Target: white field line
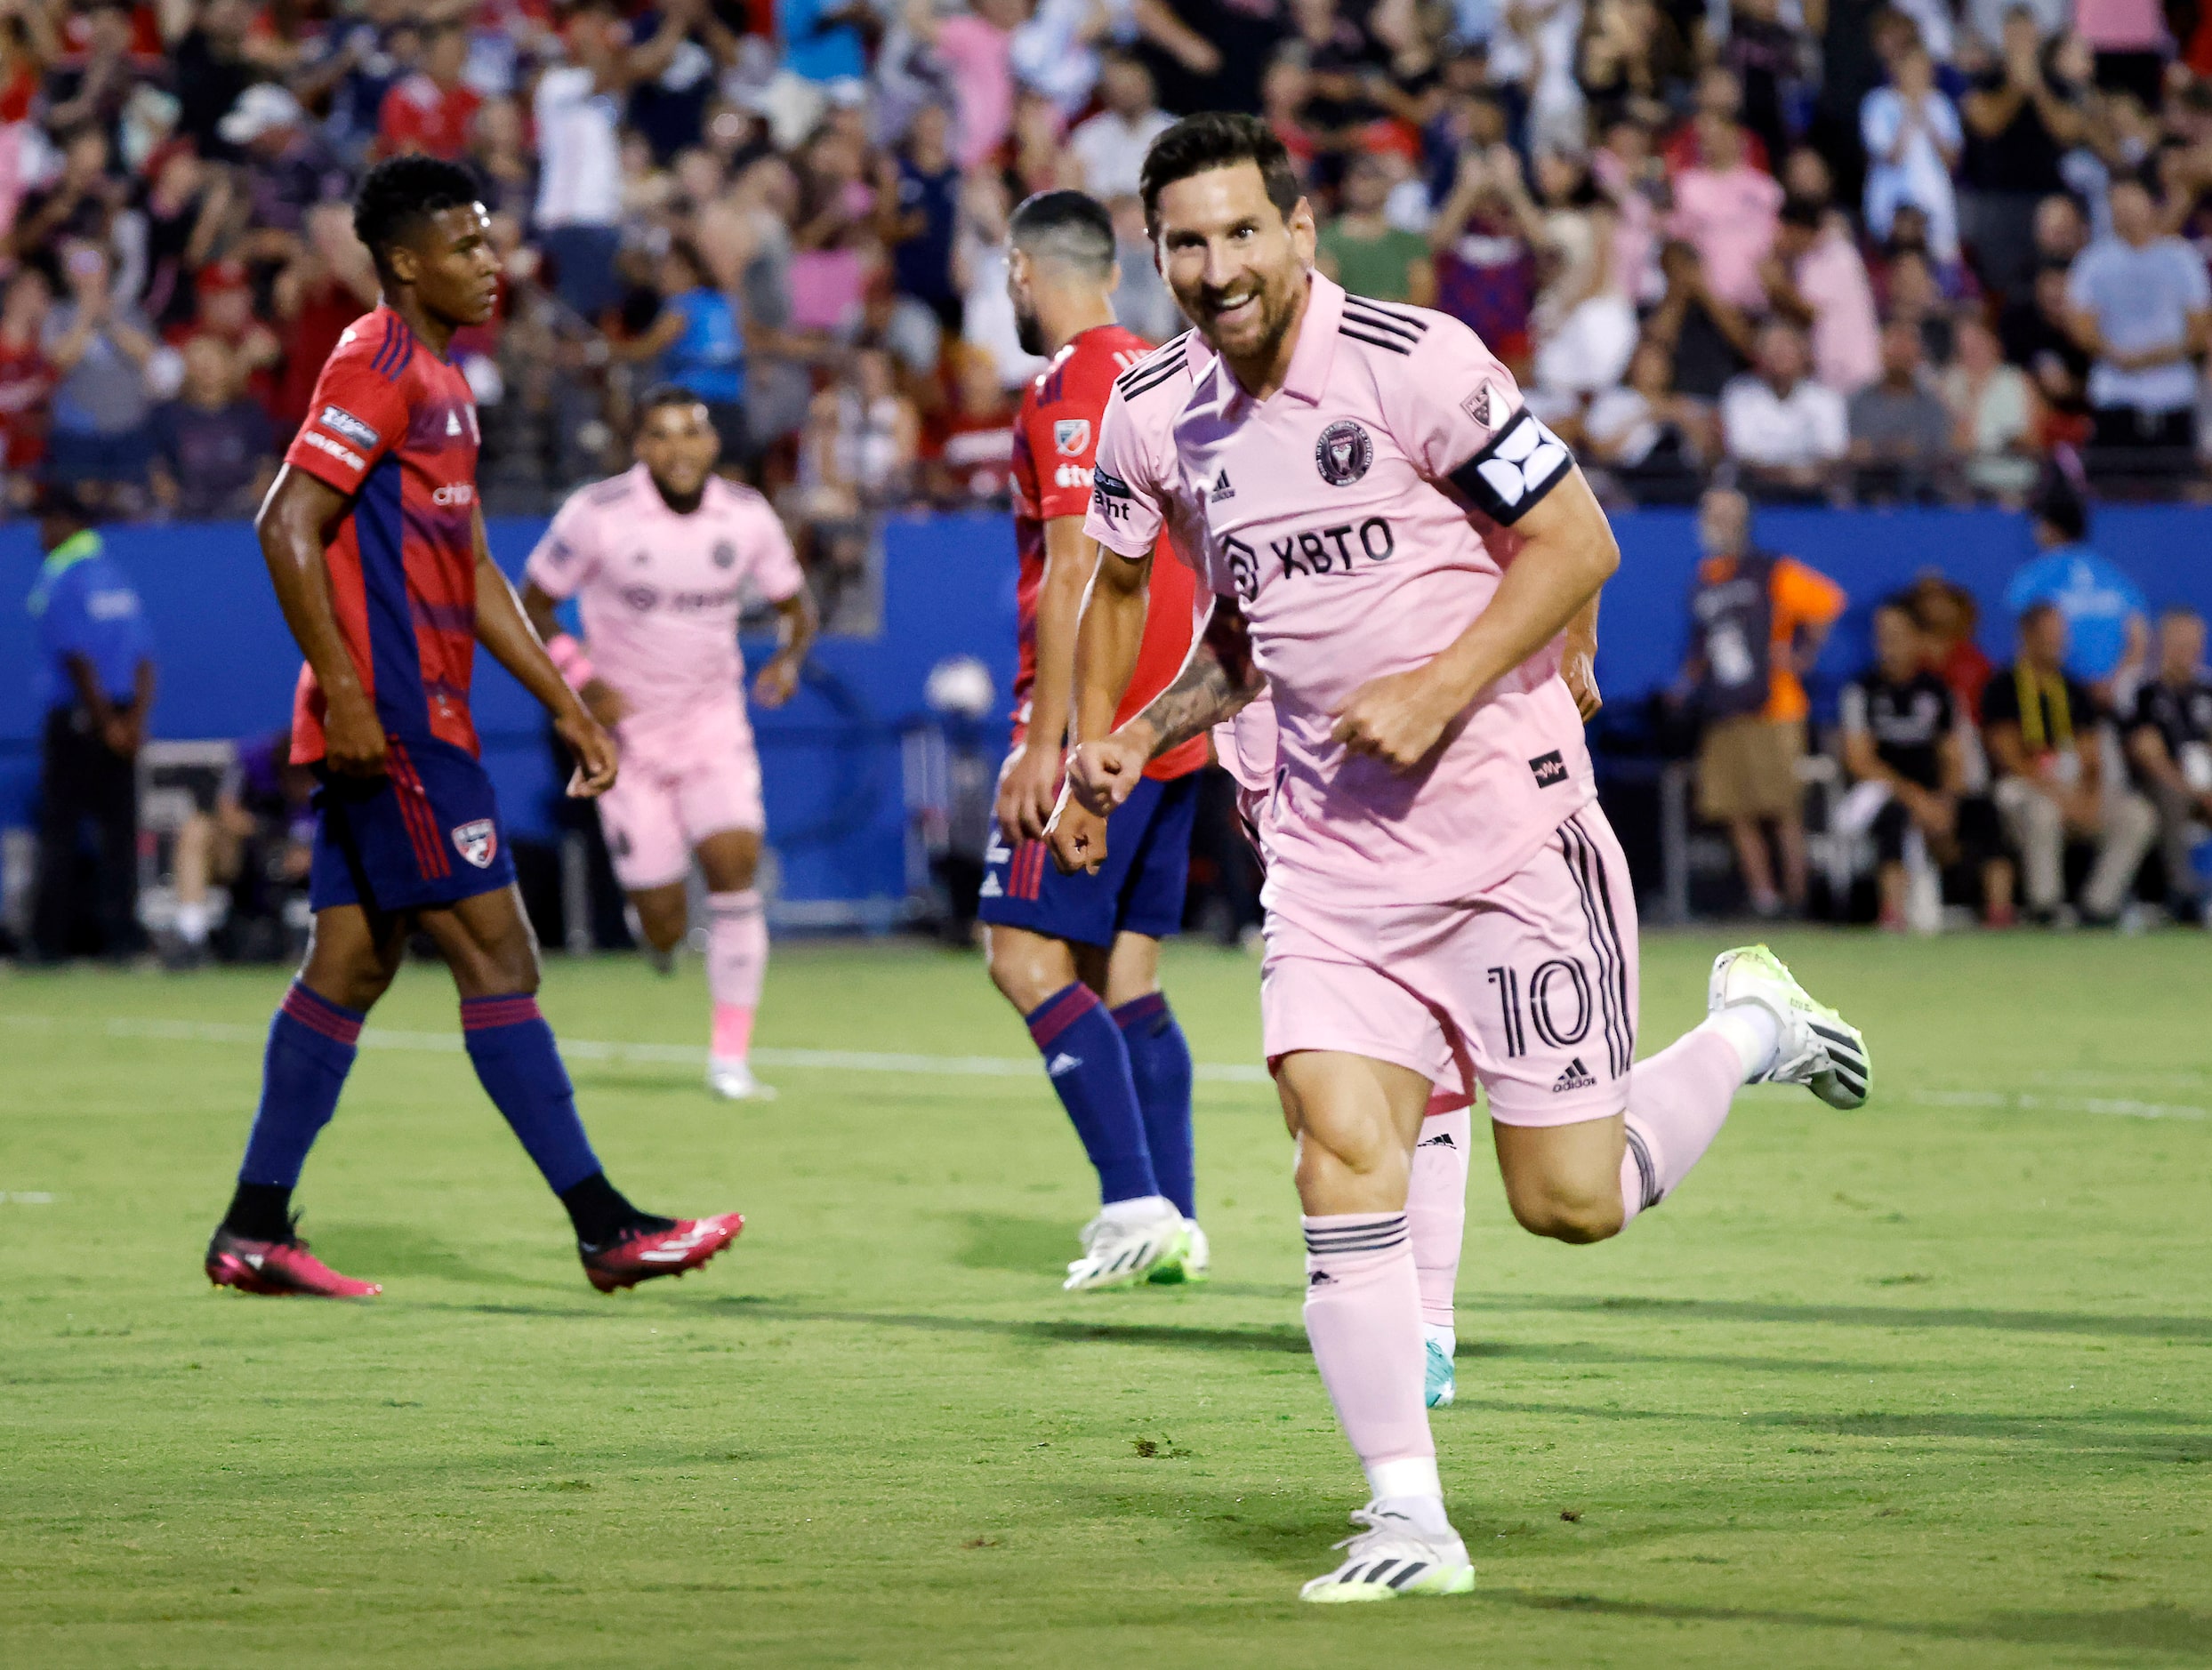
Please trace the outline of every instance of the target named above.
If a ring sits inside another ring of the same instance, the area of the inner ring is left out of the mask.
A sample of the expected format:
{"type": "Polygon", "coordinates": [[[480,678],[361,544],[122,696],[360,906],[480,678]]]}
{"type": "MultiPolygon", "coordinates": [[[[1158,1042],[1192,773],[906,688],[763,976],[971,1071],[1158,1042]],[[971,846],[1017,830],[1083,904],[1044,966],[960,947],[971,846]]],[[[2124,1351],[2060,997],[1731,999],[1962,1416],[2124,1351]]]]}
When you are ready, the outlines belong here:
{"type": "MultiPolygon", "coordinates": [[[[761,1048],[752,1052],[754,1063],[772,1069],[953,1077],[1029,1078],[1038,1071],[1034,1058],[761,1048]]],[[[1907,1098],[1921,1105],[2196,1120],[2212,1118],[2212,1107],[2127,1098],[1993,1090],[1913,1088],[1907,1098]]],[[[266,1026],[143,1017],[119,1017],[99,1024],[106,1037],[257,1046],[265,1042],[266,1026]]],[[[708,1051],[696,1046],[563,1038],[559,1048],[572,1061],[704,1067],[708,1051]]],[[[361,1033],[362,1047],[415,1053],[458,1054],[465,1048],[461,1035],[393,1030],[371,1026],[361,1033]]],[[[2083,1088],[2141,1085],[2152,1080],[2189,1088],[2191,1074],[2106,1075],[2071,1071],[2047,1076],[2083,1088]]],[[[1261,1085],[1270,1082],[1264,1067],[1256,1064],[1195,1064],[1194,1077],[1205,1082],[1261,1085]]],[[[23,1030],[49,1031],[73,1024],[52,1016],[5,1016],[0,1024],[23,1030]]]]}
{"type": "Polygon", "coordinates": [[[1914,1089],[1909,1093],[1910,1100],[1926,1105],[2032,1112],[2076,1112],[2149,1119],[2204,1120],[2212,1116],[2212,1110],[2199,1105],[2152,1103],[2132,1099],[2048,1096],[2004,1091],[1914,1089]]]}
{"type": "MultiPolygon", "coordinates": [[[[1031,1078],[1040,1070],[1034,1058],[760,1048],[751,1052],[754,1064],[772,1069],[961,1077],[1031,1078]]],[[[99,1029],[106,1037],[257,1046],[266,1041],[267,1026],[125,1016],[107,1021],[99,1029]]],[[[560,1049],[567,1059],[600,1063],[669,1064],[703,1068],[709,1054],[704,1047],[561,1038],[560,1049]]],[[[465,1047],[459,1033],[434,1033],[371,1027],[363,1029],[362,1047],[420,1053],[460,1054],[465,1047]]],[[[1195,1064],[1194,1077],[1201,1081],[1239,1084],[1269,1083],[1265,1068],[1256,1064],[1195,1064]]],[[[69,1024],[63,1018],[48,1016],[0,1016],[8,1027],[47,1032],[69,1024]]]]}

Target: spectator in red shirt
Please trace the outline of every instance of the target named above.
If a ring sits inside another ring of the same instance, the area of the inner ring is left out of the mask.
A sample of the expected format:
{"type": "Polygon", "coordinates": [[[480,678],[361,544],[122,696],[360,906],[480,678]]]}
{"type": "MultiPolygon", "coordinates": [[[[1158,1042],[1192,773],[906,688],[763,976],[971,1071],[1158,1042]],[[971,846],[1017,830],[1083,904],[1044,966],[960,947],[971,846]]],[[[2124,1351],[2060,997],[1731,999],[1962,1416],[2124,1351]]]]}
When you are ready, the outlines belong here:
{"type": "Polygon", "coordinates": [[[28,501],[30,474],[44,457],[47,405],[57,379],[41,345],[42,331],[52,299],[48,283],[36,269],[18,270],[0,303],[0,472],[4,472],[7,507],[20,510],[28,501]]]}
{"type": "Polygon", "coordinates": [[[283,357],[271,405],[280,440],[290,438],[308,410],[317,376],[346,327],[377,306],[378,283],[368,255],[353,233],[350,207],[336,203],[318,205],[308,213],[303,247],[278,276],[273,291],[274,311],[283,357]]]}
{"type": "Polygon", "coordinates": [[[445,160],[460,160],[468,150],[475,116],[484,100],[462,80],[469,52],[468,35],[457,24],[435,29],[426,43],[422,68],[394,84],[386,93],[381,107],[376,148],[380,157],[420,152],[445,160]]]}
{"type": "Polygon", "coordinates": [[[978,508],[1006,502],[1010,488],[1015,405],[1002,387],[995,362],[987,350],[954,341],[946,349],[945,361],[953,397],[952,405],[931,420],[923,474],[930,498],[949,509],[978,508]]]}

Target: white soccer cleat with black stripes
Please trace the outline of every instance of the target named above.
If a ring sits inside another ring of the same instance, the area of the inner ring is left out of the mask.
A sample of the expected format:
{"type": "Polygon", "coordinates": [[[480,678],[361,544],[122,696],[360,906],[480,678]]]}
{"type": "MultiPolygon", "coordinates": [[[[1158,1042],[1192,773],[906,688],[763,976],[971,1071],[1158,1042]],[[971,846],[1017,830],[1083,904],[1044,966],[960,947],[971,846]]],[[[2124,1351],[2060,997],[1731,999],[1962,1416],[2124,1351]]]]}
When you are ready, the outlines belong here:
{"type": "Polygon", "coordinates": [[[1862,1034],[1831,1008],[1814,1000],[1769,948],[1763,943],[1728,950],[1716,958],[1709,984],[1709,1012],[1717,1012],[1733,1004],[1755,1001],[1774,1016],[1780,1039],[1773,1064],[1747,1082],[1804,1084],[1823,1102],[1842,1110],[1862,1107],[1871,1090],[1871,1060],[1862,1034]]]}
{"type": "Polygon", "coordinates": [[[1098,1290],[1143,1282],[1164,1261],[1184,1259],[1190,1248],[1189,1227],[1172,1204],[1162,1199],[1159,1212],[1131,1215],[1101,1213],[1082,1231],[1082,1257],[1068,1265],[1063,1291],[1098,1290]]]}
{"type": "Polygon", "coordinates": [[[1381,1510],[1371,1505],[1351,1513],[1353,1522],[1368,1529],[1334,1546],[1349,1551],[1343,1563],[1331,1572],[1307,1582],[1299,1590],[1302,1601],[1323,1603],[1386,1601],[1410,1595],[1448,1595],[1472,1592],[1476,1575],[1464,1545],[1455,1532],[1438,1536],[1424,1533],[1401,1514],[1381,1510]]]}

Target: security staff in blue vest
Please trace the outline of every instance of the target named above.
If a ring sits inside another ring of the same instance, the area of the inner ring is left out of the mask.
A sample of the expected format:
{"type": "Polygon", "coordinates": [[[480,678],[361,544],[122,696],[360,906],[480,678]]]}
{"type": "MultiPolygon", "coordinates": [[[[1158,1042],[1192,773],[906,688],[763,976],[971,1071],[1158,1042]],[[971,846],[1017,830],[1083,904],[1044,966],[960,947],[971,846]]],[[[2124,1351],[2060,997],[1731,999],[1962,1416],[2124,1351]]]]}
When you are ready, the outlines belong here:
{"type": "Polygon", "coordinates": [[[66,487],[49,486],[38,504],[39,537],[47,555],[28,600],[41,650],[34,674],[37,698],[44,711],[38,874],[32,933],[34,951],[44,960],[68,956],[82,906],[90,903],[104,955],[127,958],[142,942],[136,919],[137,812],[136,764],[155,691],[154,645],[139,596],[121,566],[109,556],[84,504],[66,487]],[[89,901],[81,897],[76,884],[89,832],[97,878],[89,901]]]}

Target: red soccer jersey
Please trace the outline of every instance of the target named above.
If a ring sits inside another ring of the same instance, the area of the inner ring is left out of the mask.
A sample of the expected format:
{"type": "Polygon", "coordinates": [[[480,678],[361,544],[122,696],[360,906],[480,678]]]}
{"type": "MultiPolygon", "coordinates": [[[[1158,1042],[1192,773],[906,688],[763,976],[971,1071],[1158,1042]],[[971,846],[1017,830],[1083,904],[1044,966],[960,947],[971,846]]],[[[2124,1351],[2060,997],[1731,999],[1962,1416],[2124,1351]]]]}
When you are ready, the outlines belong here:
{"type": "MultiPolygon", "coordinates": [[[[1024,391],[1013,431],[1014,515],[1019,566],[1018,584],[1018,657],[1014,720],[1017,744],[1025,737],[1035,670],[1035,606],[1045,566],[1044,523],[1058,517],[1083,518],[1089,509],[1098,430],[1115,378],[1152,350],[1146,340],[1115,325],[1086,330],[1066,345],[1024,391]]],[[[1151,573],[1146,622],[1132,677],[1114,718],[1118,725],[1138,711],[1172,680],[1186,659],[1194,632],[1196,587],[1194,574],[1171,551],[1163,534],[1151,573]]],[[[1165,780],[1185,775],[1207,763],[1207,740],[1203,735],[1160,756],[1146,768],[1146,776],[1165,780]]]]}
{"type": "MultiPolygon", "coordinates": [[[[327,540],[326,557],[337,624],[388,735],[406,739],[433,738],[479,752],[469,703],[475,638],[474,477],[479,438],[472,393],[459,369],[436,357],[391,309],[381,307],[346,329],[321,370],[306,420],[285,460],[350,497],[327,540]]],[[[297,687],[293,729],[293,763],[312,763],[323,757],[325,697],[310,667],[302,666],[297,687]]]]}

